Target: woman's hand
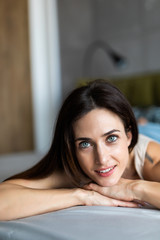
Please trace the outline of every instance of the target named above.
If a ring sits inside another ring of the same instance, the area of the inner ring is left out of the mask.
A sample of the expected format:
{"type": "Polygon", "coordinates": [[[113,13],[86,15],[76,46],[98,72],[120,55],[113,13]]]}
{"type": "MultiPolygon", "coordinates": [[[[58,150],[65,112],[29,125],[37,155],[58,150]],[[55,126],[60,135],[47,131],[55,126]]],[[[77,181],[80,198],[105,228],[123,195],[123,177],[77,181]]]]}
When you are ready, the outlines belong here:
{"type": "MultiPolygon", "coordinates": [[[[82,203],[83,201],[83,205],[91,206],[95,205],[102,206],[112,206],[117,207],[115,206],[126,207],[139,207],[137,203],[132,202],[128,201],[124,201],[115,199],[112,197],[108,197],[101,193],[102,190],[99,189],[99,192],[95,190],[96,191],[89,189],[92,191],[88,191],[86,190],[82,193],[85,194],[80,196],[83,198],[82,203]],[[86,195],[87,193],[87,197],[86,195]]],[[[97,184],[95,187],[98,186],[97,184]]]]}
{"type": "Polygon", "coordinates": [[[92,183],[89,184],[84,186],[84,189],[96,191],[98,193],[104,196],[106,196],[110,198],[116,199],[129,202],[132,201],[133,201],[136,199],[134,193],[134,186],[136,182],[136,180],[132,180],[126,179],[121,178],[117,184],[113,186],[109,187],[103,187],[96,184],[92,183]]]}

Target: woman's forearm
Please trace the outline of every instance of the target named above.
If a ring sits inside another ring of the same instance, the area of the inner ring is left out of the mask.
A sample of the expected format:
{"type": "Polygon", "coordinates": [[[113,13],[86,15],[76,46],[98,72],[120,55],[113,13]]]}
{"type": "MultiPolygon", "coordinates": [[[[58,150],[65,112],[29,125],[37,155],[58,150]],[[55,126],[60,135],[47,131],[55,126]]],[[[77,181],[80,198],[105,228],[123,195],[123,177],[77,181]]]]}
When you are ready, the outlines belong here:
{"type": "Polygon", "coordinates": [[[135,198],[136,199],[142,201],[147,202],[155,207],[160,209],[160,183],[158,182],[146,181],[141,180],[137,180],[133,185],[133,190],[135,198]]]}
{"type": "Polygon", "coordinates": [[[27,217],[54,211],[74,206],[83,205],[93,206],[91,205],[111,206],[136,207],[137,207],[137,204],[132,202],[116,200],[116,199],[105,196],[94,191],[86,190],[78,188],[68,189],[35,189],[22,186],[14,184],[6,183],[0,184],[0,220],[10,220],[14,219],[27,217]]]}
{"type": "Polygon", "coordinates": [[[69,207],[83,204],[81,198],[81,194],[79,189],[44,189],[46,190],[39,189],[32,189],[13,184],[3,183],[0,187],[0,219],[1,221],[5,220],[9,220],[26,217],[30,216],[49,212],[69,207]]]}
{"type": "Polygon", "coordinates": [[[155,182],[142,180],[137,180],[125,179],[121,178],[119,182],[117,184],[110,187],[103,187],[93,183],[89,183],[91,184],[85,186],[85,189],[92,190],[97,192],[105,196],[119,200],[135,202],[137,199],[139,203],[140,202],[146,202],[154,206],[155,207],[160,209],[160,184],[159,182],[155,182]]]}

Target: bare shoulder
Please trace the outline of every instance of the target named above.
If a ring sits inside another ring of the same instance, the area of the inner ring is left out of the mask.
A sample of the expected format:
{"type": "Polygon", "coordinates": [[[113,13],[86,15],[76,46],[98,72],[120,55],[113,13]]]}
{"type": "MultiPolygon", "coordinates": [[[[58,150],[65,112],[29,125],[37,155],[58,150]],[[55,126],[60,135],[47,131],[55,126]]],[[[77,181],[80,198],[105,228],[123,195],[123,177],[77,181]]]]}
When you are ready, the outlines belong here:
{"type": "Polygon", "coordinates": [[[35,179],[37,180],[31,179],[14,179],[8,180],[0,184],[2,187],[2,185],[6,187],[7,186],[16,185],[20,187],[23,187],[35,189],[49,189],[60,188],[71,187],[71,184],[69,180],[66,175],[62,172],[54,172],[54,173],[47,177],[40,179],[35,179]]]}
{"type": "Polygon", "coordinates": [[[14,179],[8,180],[0,184],[5,186],[9,185],[7,186],[15,185],[23,187],[31,188],[36,189],[45,189],[52,188],[52,183],[53,175],[50,176],[42,179],[35,179],[37,180],[29,179],[14,179]]]}
{"type": "Polygon", "coordinates": [[[155,181],[156,181],[160,182],[160,144],[156,142],[152,141],[150,142],[149,142],[146,153],[145,158],[144,166],[143,175],[146,180],[155,181]]]}

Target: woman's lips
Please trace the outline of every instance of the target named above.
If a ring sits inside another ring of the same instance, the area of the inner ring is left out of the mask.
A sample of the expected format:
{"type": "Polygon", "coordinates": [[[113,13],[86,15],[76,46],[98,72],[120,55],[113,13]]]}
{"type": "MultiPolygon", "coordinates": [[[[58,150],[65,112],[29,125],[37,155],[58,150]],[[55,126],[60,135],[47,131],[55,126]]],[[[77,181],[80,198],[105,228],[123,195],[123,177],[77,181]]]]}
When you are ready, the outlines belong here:
{"type": "Polygon", "coordinates": [[[116,165],[112,166],[111,166],[107,168],[104,168],[96,170],[95,171],[99,176],[104,177],[108,177],[109,176],[114,172],[116,165]]]}

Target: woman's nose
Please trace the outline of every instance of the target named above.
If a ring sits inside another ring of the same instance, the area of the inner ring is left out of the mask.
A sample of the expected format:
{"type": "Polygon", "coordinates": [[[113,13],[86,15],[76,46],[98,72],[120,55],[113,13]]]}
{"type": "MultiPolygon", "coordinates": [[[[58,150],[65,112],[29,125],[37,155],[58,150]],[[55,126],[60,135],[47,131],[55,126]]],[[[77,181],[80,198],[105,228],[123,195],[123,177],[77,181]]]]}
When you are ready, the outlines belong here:
{"type": "Polygon", "coordinates": [[[95,151],[95,160],[96,164],[101,164],[102,166],[105,162],[106,164],[106,162],[108,158],[108,154],[109,154],[107,150],[104,146],[98,146],[95,151]]]}

